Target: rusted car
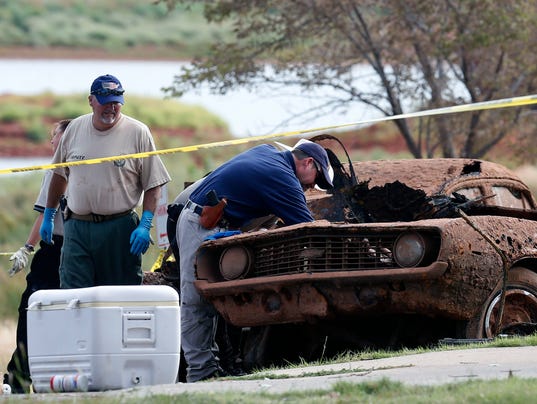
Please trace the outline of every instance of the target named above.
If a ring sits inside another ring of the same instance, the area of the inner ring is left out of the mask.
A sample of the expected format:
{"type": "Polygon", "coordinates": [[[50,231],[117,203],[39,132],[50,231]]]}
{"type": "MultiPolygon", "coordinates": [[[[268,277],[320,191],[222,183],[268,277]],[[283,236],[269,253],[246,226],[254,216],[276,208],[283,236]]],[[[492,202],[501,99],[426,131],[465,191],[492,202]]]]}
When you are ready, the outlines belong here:
{"type": "Polygon", "coordinates": [[[537,319],[537,223],[536,202],[529,189],[512,171],[496,163],[471,159],[422,159],[408,160],[352,162],[335,167],[334,188],[330,193],[316,191],[307,194],[308,203],[316,222],[260,230],[205,242],[198,252],[196,288],[210,301],[228,322],[249,331],[245,343],[245,359],[251,366],[265,365],[276,360],[308,359],[352,349],[435,344],[441,339],[474,339],[491,338],[499,334],[517,334],[535,331],[537,319]]]}

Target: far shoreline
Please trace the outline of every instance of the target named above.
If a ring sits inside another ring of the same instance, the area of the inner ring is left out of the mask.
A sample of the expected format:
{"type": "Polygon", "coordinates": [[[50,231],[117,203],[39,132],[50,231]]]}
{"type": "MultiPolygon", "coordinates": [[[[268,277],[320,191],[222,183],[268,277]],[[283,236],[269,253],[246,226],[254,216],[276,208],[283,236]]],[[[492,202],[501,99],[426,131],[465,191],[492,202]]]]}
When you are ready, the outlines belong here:
{"type": "Polygon", "coordinates": [[[145,61],[149,60],[154,61],[187,62],[193,59],[183,55],[173,56],[174,51],[171,49],[165,49],[146,46],[135,47],[115,52],[100,48],[77,48],[55,47],[31,47],[27,46],[17,47],[0,47],[0,59],[18,59],[33,60],[37,59],[62,60],[106,60],[145,61]]]}

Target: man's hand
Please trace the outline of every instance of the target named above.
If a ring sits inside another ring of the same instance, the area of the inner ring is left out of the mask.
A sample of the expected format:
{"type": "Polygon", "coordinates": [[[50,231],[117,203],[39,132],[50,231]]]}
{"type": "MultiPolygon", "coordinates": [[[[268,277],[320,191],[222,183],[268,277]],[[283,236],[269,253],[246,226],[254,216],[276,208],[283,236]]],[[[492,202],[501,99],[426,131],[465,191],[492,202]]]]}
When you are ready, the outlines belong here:
{"type": "Polygon", "coordinates": [[[43,241],[50,245],[54,244],[52,237],[53,237],[54,222],[54,218],[56,213],[56,208],[45,208],[43,220],[40,229],[40,235],[43,241]]]}
{"type": "Polygon", "coordinates": [[[149,246],[150,240],[150,233],[151,223],[154,216],[152,212],[148,211],[143,211],[142,217],[138,226],[131,235],[130,240],[131,247],[130,252],[134,255],[144,254],[147,250],[149,246]]]}
{"type": "Polygon", "coordinates": [[[33,246],[27,244],[19,249],[17,252],[10,257],[10,261],[14,261],[12,268],[8,272],[9,276],[11,277],[26,267],[30,256],[33,252],[33,246]]]}

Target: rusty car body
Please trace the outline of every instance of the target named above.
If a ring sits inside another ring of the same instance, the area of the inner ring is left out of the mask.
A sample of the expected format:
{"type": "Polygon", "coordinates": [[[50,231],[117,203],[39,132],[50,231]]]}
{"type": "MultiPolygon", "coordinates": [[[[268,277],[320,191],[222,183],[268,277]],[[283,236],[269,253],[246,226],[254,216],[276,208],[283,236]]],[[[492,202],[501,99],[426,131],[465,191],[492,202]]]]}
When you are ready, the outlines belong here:
{"type": "Polygon", "coordinates": [[[332,341],[337,341],[338,349],[407,345],[410,340],[416,345],[431,344],[443,338],[491,338],[501,333],[520,333],[522,329],[537,323],[537,224],[536,201],[527,186],[511,170],[490,161],[467,159],[421,159],[415,160],[367,161],[343,165],[335,173],[333,192],[307,192],[308,205],[316,220],[310,223],[260,230],[205,242],[198,252],[196,288],[230,324],[252,330],[249,344],[251,362],[258,365],[266,364],[266,359],[286,345],[288,351],[303,358],[326,351],[332,341]],[[356,173],[357,180],[351,182],[349,172],[356,173]]]}

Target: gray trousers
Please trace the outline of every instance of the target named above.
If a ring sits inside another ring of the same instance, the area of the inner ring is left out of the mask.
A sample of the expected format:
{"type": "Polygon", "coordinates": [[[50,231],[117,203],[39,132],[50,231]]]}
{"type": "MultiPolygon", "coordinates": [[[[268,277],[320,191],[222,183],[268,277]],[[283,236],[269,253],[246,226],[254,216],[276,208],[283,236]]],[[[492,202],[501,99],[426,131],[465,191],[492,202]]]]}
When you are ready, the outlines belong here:
{"type": "Polygon", "coordinates": [[[180,215],[176,231],[176,236],[178,241],[180,257],[181,323],[181,343],[187,364],[187,382],[195,382],[215,372],[218,366],[218,361],[214,351],[214,341],[216,329],[217,313],[213,306],[201,297],[194,285],[195,278],[195,261],[197,250],[205,238],[222,230],[218,227],[211,230],[204,229],[199,223],[199,216],[189,209],[184,208],[180,215]]]}

